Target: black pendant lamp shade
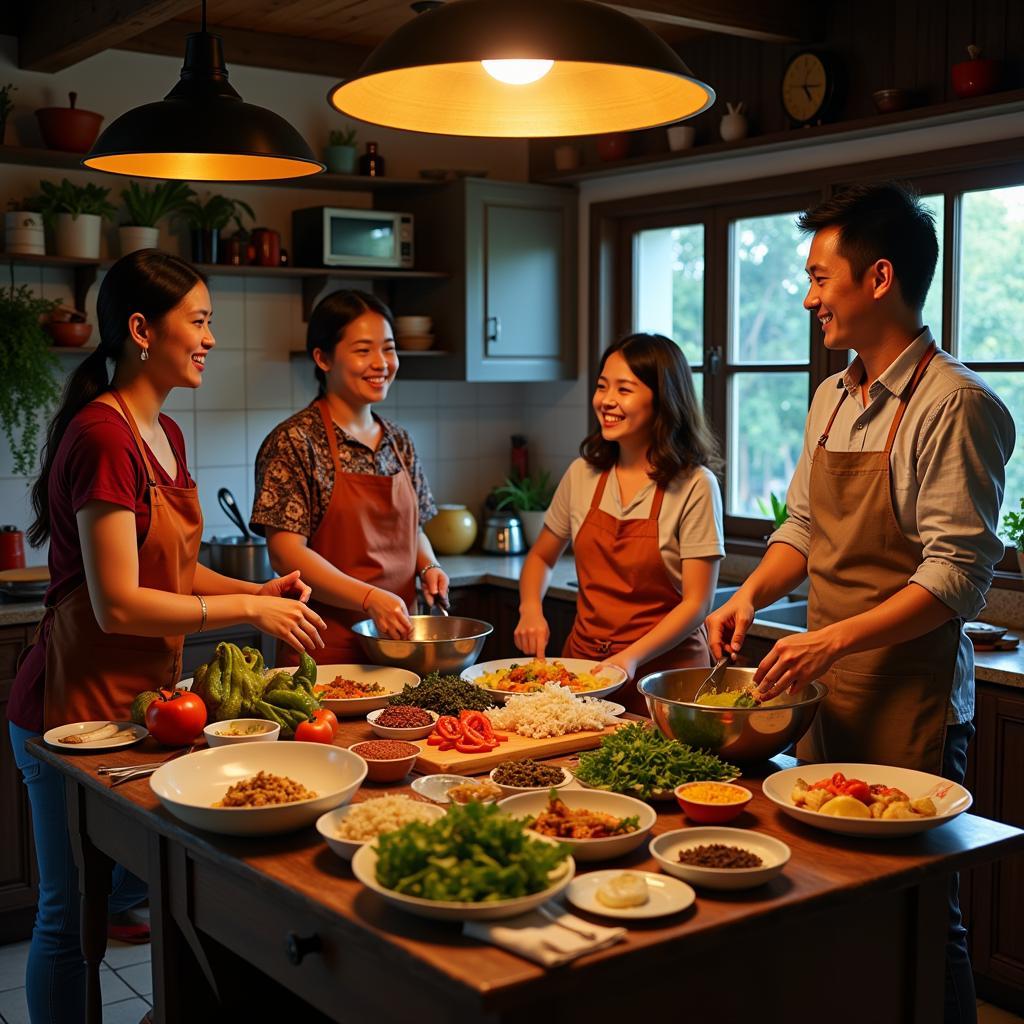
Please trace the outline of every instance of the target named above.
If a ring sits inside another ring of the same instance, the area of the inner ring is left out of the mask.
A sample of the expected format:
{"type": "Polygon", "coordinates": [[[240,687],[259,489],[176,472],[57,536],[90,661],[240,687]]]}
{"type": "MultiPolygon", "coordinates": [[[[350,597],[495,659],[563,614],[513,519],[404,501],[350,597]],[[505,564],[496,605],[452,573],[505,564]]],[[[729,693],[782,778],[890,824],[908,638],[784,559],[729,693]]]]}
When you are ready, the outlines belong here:
{"type": "Polygon", "coordinates": [[[302,136],[282,117],[265,108],[244,102],[229,82],[220,37],[204,32],[187,35],[185,58],[179,81],[163,100],[137,107],[119,117],[100,135],[83,162],[89,168],[136,177],[204,181],[251,181],[283,179],[317,174],[324,169],[302,136]]]}
{"type": "Polygon", "coordinates": [[[328,93],[329,104],[350,117],[388,127],[447,135],[510,137],[570,136],[629,130],[673,122],[697,114],[714,103],[714,90],[697,79],[669,45],[627,14],[588,0],[451,0],[408,21],[372,52],[355,76],[336,85],[328,93]],[[546,61],[535,70],[536,80],[521,84],[507,84],[486,71],[482,61],[546,61]]]}

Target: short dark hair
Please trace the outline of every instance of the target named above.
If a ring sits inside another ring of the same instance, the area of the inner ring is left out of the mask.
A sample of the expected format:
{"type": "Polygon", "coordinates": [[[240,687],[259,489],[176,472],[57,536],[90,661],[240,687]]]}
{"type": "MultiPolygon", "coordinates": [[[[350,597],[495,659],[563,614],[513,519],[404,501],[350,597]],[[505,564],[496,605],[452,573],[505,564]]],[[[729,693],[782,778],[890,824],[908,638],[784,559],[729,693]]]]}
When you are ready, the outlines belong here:
{"type": "Polygon", "coordinates": [[[917,311],[923,307],[935,270],[938,254],[938,245],[933,216],[923,204],[918,193],[910,186],[896,181],[882,184],[852,186],[800,215],[797,223],[801,230],[811,233],[833,226],[839,229],[839,252],[850,264],[855,279],[860,280],[870,265],[881,258],[890,261],[904,301],[917,311]]]}
{"type": "MultiPolygon", "coordinates": [[[[639,380],[653,391],[654,423],[651,444],[647,456],[652,468],[650,476],[659,486],[666,487],[680,474],[700,464],[718,473],[722,466],[717,442],[706,422],[696,392],[690,367],[679,346],[669,339],[659,334],[636,333],[620,338],[602,353],[598,376],[602,375],[608,356],[619,353],[639,380]]],[[[589,465],[603,471],[615,465],[619,452],[619,444],[604,440],[599,426],[581,442],[580,454],[589,465]]]]}
{"type": "MultiPolygon", "coordinates": [[[[349,324],[367,312],[374,312],[384,317],[394,333],[394,319],[390,308],[373,294],[357,289],[337,291],[326,296],[313,310],[308,323],[306,348],[311,360],[315,349],[319,349],[331,355],[349,324]]],[[[326,393],[326,374],[316,365],[315,372],[320,398],[326,393]]]]}

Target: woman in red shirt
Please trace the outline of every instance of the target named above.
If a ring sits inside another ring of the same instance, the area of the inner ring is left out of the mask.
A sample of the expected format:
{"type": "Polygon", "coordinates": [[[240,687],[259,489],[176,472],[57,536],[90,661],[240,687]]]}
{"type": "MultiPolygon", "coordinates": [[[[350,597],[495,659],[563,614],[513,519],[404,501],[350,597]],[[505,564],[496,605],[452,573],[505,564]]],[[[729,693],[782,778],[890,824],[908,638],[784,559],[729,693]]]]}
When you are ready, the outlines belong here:
{"type": "MultiPolygon", "coordinates": [[[[82,720],[127,719],[132,698],[142,690],[174,685],[180,676],[183,634],[248,622],[298,650],[318,651],[323,620],[305,604],[310,592],[295,573],[259,586],[222,576],[196,563],[202,524],[195,485],[188,473],[181,430],[159,410],[173,387],[199,388],[206,358],[215,343],[210,327],[212,304],[204,277],[184,260],[153,250],[142,250],[122,258],[106,273],[96,304],[102,343],[72,375],[48,431],[41,472],[32,493],[35,518],[28,537],[37,546],[49,540],[50,586],[43,623],[17,674],[7,710],[14,753],[29,793],[40,875],[39,902],[27,968],[27,996],[32,1024],[83,1020],[85,971],[78,935],[78,884],[67,832],[63,779],[25,752],[25,741],[56,725],[82,720]],[[108,384],[107,361],[113,362],[113,378],[108,384]]],[[[143,898],[143,883],[118,868],[110,908],[123,910],[143,898]]]]}

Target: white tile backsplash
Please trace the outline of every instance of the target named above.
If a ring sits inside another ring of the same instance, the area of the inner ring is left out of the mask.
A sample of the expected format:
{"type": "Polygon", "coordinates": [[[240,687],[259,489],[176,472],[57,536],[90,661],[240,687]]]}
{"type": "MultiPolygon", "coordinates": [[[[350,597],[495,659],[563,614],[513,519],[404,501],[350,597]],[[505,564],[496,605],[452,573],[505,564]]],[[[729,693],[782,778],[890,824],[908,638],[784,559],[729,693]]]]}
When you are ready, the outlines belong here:
{"type": "Polygon", "coordinates": [[[251,511],[252,472],[247,465],[198,469],[194,473],[199,491],[200,502],[204,518],[203,538],[208,540],[211,535],[239,535],[238,528],[229,520],[217,501],[217,491],[223,487],[229,489],[247,522],[251,511]]]}
{"type": "Polygon", "coordinates": [[[215,350],[207,357],[201,387],[195,392],[195,407],[197,411],[242,410],[246,409],[246,380],[247,354],[240,350],[215,350]]]}
{"type": "Polygon", "coordinates": [[[194,465],[199,469],[234,466],[247,461],[246,413],[242,411],[228,411],[220,412],[196,411],[195,416],[195,432],[196,440],[194,465]]]}
{"type": "Polygon", "coordinates": [[[289,417],[294,410],[290,408],[282,408],[273,410],[249,410],[246,414],[246,459],[248,464],[254,467],[257,454],[262,443],[272,430],[289,417]]]}
{"type": "Polygon", "coordinates": [[[211,325],[218,350],[243,349],[246,344],[246,278],[213,275],[209,282],[213,307],[213,316],[211,325]]]}

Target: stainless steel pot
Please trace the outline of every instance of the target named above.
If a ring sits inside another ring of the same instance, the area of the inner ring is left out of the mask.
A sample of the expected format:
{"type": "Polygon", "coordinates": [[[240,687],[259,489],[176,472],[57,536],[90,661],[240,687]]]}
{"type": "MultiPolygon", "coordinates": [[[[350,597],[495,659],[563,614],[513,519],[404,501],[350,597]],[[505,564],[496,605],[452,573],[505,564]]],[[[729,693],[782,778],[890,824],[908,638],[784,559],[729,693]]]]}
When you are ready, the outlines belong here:
{"type": "Polygon", "coordinates": [[[522,553],[525,549],[521,520],[513,513],[498,512],[490,515],[485,522],[482,547],[485,552],[496,554],[511,555],[522,553]]]}
{"type": "Polygon", "coordinates": [[[369,659],[375,664],[408,669],[422,676],[434,671],[457,674],[476,661],[487,637],[493,632],[493,626],[480,620],[455,616],[413,615],[411,619],[413,630],[410,640],[396,640],[379,637],[373,619],[363,620],[354,624],[351,629],[358,636],[369,659]]]}
{"type": "Polygon", "coordinates": [[[212,537],[209,542],[204,542],[202,546],[209,568],[226,576],[252,582],[262,583],[272,578],[274,573],[270,563],[269,554],[265,540],[257,537],[244,538],[240,537],[212,537]]]}

